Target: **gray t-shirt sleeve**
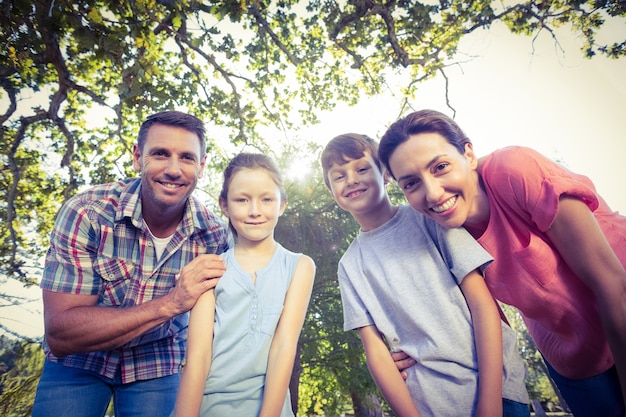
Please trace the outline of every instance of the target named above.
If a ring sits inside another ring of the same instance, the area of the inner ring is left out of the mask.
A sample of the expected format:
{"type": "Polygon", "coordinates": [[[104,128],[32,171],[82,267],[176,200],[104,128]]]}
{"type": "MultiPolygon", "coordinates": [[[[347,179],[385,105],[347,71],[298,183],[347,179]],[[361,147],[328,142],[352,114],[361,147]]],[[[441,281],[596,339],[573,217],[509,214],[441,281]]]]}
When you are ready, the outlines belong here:
{"type": "Polygon", "coordinates": [[[455,228],[447,229],[434,222],[428,222],[426,227],[449,269],[453,274],[458,284],[460,284],[466,275],[477,268],[482,274],[493,260],[493,258],[464,228],[455,228]]]}
{"type": "Polygon", "coordinates": [[[349,279],[343,265],[340,260],[338,271],[338,278],[340,289],[343,310],[344,324],[344,331],[346,331],[374,324],[374,322],[362,300],[355,288],[352,280],[349,279]]]}

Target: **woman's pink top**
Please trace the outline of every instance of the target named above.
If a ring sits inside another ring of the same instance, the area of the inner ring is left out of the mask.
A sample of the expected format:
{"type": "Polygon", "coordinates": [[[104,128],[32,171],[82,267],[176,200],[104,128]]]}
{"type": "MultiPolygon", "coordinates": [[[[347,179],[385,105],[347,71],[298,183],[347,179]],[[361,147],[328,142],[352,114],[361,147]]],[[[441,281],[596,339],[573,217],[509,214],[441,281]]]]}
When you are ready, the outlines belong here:
{"type": "MultiPolygon", "coordinates": [[[[496,259],[485,271],[487,285],[497,299],[518,309],[539,349],[549,362],[561,375],[574,379],[589,377],[605,371],[613,365],[614,361],[602,328],[596,301],[591,291],[571,270],[551,244],[545,233],[550,227],[559,209],[559,197],[564,194],[578,198],[589,206],[622,264],[626,266],[626,218],[611,210],[597,193],[593,184],[587,177],[575,174],[531,149],[520,147],[509,147],[494,152],[483,160],[479,168],[490,203],[490,220],[486,231],[478,240],[496,259]]],[[[581,245],[585,242],[571,242],[572,245],[581,245]]]]}

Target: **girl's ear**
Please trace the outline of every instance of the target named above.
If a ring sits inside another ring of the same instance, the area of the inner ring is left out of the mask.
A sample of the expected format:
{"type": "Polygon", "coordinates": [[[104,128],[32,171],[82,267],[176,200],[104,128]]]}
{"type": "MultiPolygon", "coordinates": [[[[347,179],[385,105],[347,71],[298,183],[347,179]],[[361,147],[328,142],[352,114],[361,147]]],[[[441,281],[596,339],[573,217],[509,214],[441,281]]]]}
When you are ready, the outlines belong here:
{"type": "Polygon", "coordinates": [[[464,155],[468,161],[472,169],[476,169],[478,165],[478,159],[475,154],[473,150],[473,147],[471,143],[466,143],[464,147],[465,149],[464,155]]]}
{"type": "Polygon", "coordinates": [[[282,216],[286,208],[287,204],[287,200],[283,200],[280,205],[279,216],[282,216]]]}
{"type": "Polygon", "coordinates": [[[228,217],[228,205],[226,201],[224,199],[220,197],[218,200],[218,203],[222,212],[224,216],[228,217]]]}

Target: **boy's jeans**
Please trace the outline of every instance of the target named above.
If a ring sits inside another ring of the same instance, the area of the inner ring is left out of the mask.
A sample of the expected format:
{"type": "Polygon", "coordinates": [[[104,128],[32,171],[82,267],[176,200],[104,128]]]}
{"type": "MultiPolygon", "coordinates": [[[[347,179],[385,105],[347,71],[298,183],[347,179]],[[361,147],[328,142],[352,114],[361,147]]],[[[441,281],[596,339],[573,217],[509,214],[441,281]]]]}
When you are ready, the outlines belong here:
{"type": "Polygon", "coordinates": [[[45,361],[33,408],[32,417],[103,417],[112,396],[114,397],[115,417],[169,417],[174,407],[180,376],[176,374],[171,376],[127,384],[121,384],[121,378],[119,374],[113,379],[104,377],[95,372],[63,366],[53,362],[45,361]]]}

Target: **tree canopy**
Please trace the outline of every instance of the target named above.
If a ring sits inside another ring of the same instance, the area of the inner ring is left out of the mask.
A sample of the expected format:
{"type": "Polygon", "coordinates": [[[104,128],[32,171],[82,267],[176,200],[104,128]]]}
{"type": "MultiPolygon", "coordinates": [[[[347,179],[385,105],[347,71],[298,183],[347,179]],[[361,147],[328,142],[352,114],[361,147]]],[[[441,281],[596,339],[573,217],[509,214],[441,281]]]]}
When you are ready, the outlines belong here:
{"type": "MultiPolygon", "coordinates": [[[[331,109],[339,102],[354,104],[363,96],[382,92],[390,75],[407,74],[404,94],[410,98],[420,82],[446,70],[452,61],[462,36],[504,21],[513,33],[534,35],[566,25],[583,38],[582,53],[588,57],[600,54],[616,58],[626,55],[626,40],[617,38],[601,44],[596,36],[608,19],[625,19],[626,7],[623,1],[541,1],[508,2],[443,0],[439,1],[310,0],[258,1],[131,0],[123,1],[12,0],[0,2],[0,63],[2,187],[5,191],[0,209],[3,221],[0,225],[0,275],[34,283],[38,276],[37,263],[47,244],[47,236],[60,204],[85,184],[108,182],[131,174],[128,156],[139,124],[146,116],[159,110],[179,108],[201,116],[213,127],[209,139],[226,136],[234,147],[253,146],[263,151],[269,148],[261,133],[266,126],[285,131],[301,124],[316,123],[319,111],[331,109]]],[[[218,168],[226,157],[211,140],[208,152],[218,168]]]]}

